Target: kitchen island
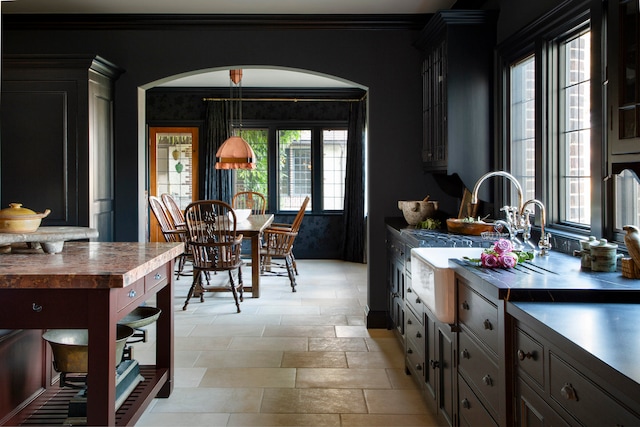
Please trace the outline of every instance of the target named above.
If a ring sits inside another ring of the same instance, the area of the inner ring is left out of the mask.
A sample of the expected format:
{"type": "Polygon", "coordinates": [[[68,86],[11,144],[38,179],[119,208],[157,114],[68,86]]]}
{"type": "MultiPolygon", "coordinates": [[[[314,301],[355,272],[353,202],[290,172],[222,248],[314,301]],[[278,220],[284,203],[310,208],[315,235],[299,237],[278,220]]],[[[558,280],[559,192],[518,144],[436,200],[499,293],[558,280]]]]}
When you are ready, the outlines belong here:
{"type": "MultiPolygon", "coordinates": [[[[172,274],[174,259],[183,252],[183,243],[87,242],[67,242],[62,252],[55,254],[35,253],[1,255],[0,295],[3,305],[0,315],[0,329],[29,329],[72,328],[87,329],[89,338],[87,420],[88,425],[127,425],[134,424],[154,397],[169,397],[173,388],[173,292],[172,274]],[[116,413],[115,381],[115,342],[117,322],[154,295],[157,307],[163,311],[157,321],[156,362],[155,366],[142,366],[141,371],[145,379],[116,413]]],[[[5,424],[14,425],[22,423],[37,412],[41,399],[34,395],[34,403],[16,412],[5,424]]],[[[44,390],[41,395],[56,391],[44,390]]]]}

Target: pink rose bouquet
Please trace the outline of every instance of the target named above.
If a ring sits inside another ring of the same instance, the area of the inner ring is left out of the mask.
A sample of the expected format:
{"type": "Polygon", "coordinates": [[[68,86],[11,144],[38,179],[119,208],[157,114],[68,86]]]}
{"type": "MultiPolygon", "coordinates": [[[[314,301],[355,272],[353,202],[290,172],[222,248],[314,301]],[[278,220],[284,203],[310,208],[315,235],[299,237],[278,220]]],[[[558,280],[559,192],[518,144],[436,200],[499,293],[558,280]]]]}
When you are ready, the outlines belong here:
{"type": "Polygon", "coordinates": [[[484,250],[481,254],[480,259],[474,259],[464,258],[474,262],[479,262],[482,267],[489,268],[504,268],[506,269],[515,267],[518,262],[523,262],[527,260],[533,259],[533,254],[529,252],[523,252],[515,251],[512,242],[506,239],[499,239],[490,247],[484,250]]]}

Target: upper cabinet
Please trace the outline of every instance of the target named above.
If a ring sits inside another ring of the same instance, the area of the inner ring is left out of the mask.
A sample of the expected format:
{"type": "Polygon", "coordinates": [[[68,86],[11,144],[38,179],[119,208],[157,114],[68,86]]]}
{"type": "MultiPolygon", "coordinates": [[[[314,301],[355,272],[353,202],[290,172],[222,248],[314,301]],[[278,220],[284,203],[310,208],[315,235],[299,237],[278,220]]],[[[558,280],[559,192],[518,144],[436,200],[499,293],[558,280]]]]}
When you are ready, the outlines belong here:
{"type": "Polygon", "coordinates": [[[8,55],[3,57],[2,92],[2,122],[0,151],[1,161],[1,200],[3,208],[15,201],[39,213],[50,208],[51,214],[43,221],[43,225],[74,226],[88,226],[99,230],[98,241],[113,241],[114,180],[113,101],[115,80],[122,70],[98,56],[56,56],[8,55]]]}
{"type": "Polygon", "coordinates": [[[472,185],[478,177],[490,170],[492,157],[492,109],[493,51],[496,41],[495,21],[496,16],[493,11],[475,10],[443,10],[433,16],[422,31],[415,45],[425,54],[422,68],[423,88],[423,140],[422,157],[425,170],[432,172],[458,173],[467,186],[472,185]]]}
{"type": "Polygon", "coordinates": [[[609,151],[612,163],[629,162],[640,162],[640,78],[637,74],[640,70],[640,55],[638,51],[640,42],[640,17],[638,1],[618,0],[609,0],[607,45],[608,65],[607,73],[608,83],[608,118],[610,122],[608,128],[609,151]]]}

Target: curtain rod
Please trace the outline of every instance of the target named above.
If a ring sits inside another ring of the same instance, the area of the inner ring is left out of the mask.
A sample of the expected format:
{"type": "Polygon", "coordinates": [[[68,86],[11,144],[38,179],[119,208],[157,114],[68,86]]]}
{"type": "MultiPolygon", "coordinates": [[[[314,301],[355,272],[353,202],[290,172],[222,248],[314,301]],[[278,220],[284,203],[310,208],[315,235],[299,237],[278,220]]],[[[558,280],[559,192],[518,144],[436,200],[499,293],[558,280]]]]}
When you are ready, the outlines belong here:
{"type": "MultiPolygon", "coordinates": [[[[361,98],[357,99],[347,99],[343,98],[339,99],[333,98],[241,98],[242,101],[273,101],[271,102],[284,101],[296,102],[303,101],[312,101],[317,102],[321,101],[346,102],[353,102],[360,101],[365,99],[366,95],[361,98]]],[[[237,98],[203,98],[202,101],[238,101],[241,99],[236,97],[237,98]]]]}

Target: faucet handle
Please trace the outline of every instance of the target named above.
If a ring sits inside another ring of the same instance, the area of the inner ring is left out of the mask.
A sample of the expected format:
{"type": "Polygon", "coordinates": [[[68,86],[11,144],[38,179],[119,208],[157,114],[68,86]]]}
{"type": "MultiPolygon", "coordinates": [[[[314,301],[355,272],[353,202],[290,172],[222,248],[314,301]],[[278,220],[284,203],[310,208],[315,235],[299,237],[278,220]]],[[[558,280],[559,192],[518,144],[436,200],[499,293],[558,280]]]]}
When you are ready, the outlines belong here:
{"type": "Polygon", "coordinates": [[[540,255],[548,255],[548,251],[552,248],[551,241],[551,233],[547,233],[546,235],[541,235],[540,241],[539,241],[538,245],[540,249],[540,255]]]}

